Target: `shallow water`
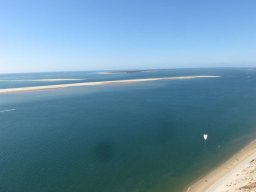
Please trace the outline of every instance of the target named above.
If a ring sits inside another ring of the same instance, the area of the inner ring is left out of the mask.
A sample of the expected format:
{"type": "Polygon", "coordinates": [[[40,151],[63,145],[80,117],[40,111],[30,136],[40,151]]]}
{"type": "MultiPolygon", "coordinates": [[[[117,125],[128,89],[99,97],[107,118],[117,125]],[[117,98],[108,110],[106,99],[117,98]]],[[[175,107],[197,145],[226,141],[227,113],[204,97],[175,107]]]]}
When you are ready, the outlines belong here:
{"type": "MultiPolygon", "coordinates": [[[[193,75],[220,75],[220,78],[181,80],[168,80],[121,85],[106,85],[102,86],[69,88],[57,90],[20,93],[9,95],[0,95],[0,111],[9,110],[0,114],[0,191],[53,192],[164,192],[168,191],[178,192],[198,177],[211,169],[254,137],[256,129],[255,117],[256,113],[256,71],[252,69],[183,69],[181,70],[166,70],[127,74],[100,75],[95,72],[85,72],[9,75],[0,75],[0,79],[25,79],[76,78],[85,81],[93,81],[155,77],[193,75]],[[205,145],[202,136],[205,132],[210,135],[205,145]]],[[[0,82],[1,88],[55,84],[60,82],[0,82]]]]}

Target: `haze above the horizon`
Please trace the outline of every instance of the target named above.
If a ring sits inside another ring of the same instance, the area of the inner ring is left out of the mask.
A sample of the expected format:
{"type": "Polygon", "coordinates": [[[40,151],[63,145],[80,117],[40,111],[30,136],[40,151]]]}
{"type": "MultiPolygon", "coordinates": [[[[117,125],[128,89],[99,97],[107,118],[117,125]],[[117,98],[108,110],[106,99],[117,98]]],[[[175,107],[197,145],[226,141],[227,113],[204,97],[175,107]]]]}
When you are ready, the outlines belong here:
{"type": "Polygon", "coordinates": [[[252,0],[217,0],[213,1],[193,0],[175,0],[171,1],[163,0],[156,1],[144,0],[132,0],[128,1],[118,0],[105,1],[101,0],[73,1],[47,0],[43,1],[11,0],[1,2],[0,11],[0,73],[13,72],[97,70],[145,69],[149,68],[210,67],[237,67],[256,66],[256,16],[255,12],[256,2],[252,0]]]}

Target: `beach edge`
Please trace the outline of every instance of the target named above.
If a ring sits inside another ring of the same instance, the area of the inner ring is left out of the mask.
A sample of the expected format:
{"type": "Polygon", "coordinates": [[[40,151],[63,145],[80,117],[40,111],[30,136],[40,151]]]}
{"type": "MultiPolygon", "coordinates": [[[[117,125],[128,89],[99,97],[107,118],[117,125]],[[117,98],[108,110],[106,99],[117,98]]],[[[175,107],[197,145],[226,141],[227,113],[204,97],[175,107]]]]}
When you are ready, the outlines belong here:
{"type": "Polygon", "coordinates": [[[213,188],[213,186],[217,186],[223,178],[224,177],[230,173],[237,167],[242,165],[245,161],[251,157],[254,157],[256,154],[256,137],[236,153],[230,157],[230,158],[219,165],[215,168],[213,169],[205,175],[199,178],[186,187],[186,189],[182,192],[211,192],[215,190],[209,190],[213,188]]]}

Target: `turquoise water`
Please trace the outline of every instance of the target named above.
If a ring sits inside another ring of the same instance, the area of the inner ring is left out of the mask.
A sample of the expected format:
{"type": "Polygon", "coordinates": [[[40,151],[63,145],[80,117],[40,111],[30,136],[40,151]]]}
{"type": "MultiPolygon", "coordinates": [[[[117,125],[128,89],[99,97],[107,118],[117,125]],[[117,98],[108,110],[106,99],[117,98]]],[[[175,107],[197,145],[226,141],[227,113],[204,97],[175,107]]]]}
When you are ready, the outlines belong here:
{"type": "Polygon", "coordinates": [[[0,112],[11,108],[15,110],[0,113],[0,191],[17,192],[146,192],[180,192],[189,184],[224,160],[255,136],[256,130],[256,69],[181,69],[179,70],[162,70],[149,72],[100,75],[94,72],[51,73],[4,75],[0,75],[0,84],[1,88],[67,83],[66,81],[58,82],[1,81],[1,79],[9,80],[63,78],[77,78],[78,82],[155,77],[193,75],[221,75],[221,78],[182,80],[167,80],[141,83],[70,88],[55,90],[0,95],[0,112]],[[209,133],[209,139],[205,145],[202,133],[209,133]]]}

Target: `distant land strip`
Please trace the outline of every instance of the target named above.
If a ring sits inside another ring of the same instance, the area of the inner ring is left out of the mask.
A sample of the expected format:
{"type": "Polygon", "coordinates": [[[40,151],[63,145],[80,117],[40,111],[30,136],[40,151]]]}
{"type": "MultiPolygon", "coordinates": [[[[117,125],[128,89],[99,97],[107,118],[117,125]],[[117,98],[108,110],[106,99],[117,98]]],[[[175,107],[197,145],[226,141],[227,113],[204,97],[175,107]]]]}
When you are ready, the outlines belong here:
{"type": "Polygon", "coordinates": [[[120,80],[101,81],[95,82],[90,82],[74,83],[64,84],[52,85],[38,86],[28,87],[14,88],[0,89],[0,94],[14,93],[19,92],[36,91],[40,90],[57,89],[71,87],[89,86],[102,85],[111,84],[130,83],[134,83],[151,81],[168,80],[184,80],[188,79],[205,78],[217,78],[222,76],[205,76],[201,75],[199,76],[181,76],[171,77],[151,78],[138,79],[120,80]]]}
{"type": "Polygon", "coordinates": [[[72,78],[74,79],[69,78],[67,79],[0,79],[0,82],[52,82],[67,81],[80,81],[85,79],[78,79],[72,78]]]}

